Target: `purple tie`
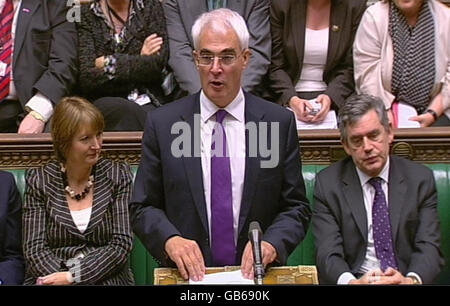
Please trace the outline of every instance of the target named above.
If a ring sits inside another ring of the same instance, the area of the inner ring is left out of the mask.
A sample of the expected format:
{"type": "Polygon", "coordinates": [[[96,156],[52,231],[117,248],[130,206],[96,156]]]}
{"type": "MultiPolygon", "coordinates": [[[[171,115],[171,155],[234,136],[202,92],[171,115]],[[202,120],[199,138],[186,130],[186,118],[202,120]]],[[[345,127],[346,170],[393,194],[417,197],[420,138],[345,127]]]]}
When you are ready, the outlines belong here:
{"type": "Polygon", "coordinates": [[[225,130],[223,125],[223,121],[227,113],[225,110],[218,110],[216,114],[216,123],[212,135],[211,150],[212,148],[211,162],[211,246],[213,259],[215,266],[235,265],[236,250],[234,239],[232,198],[231,173],[229,156],[225,153],[227,148],[225,130]],[[216,151],[216,144],[219,149],[222,148],[221,152],[216,151]]]}
{"type": "Polygon", "coordinates": [[[381,270],[384,271],[389,267],[391,267],[398,270],[398,266],[396,260],[393,247],[391,225],[390,226],[389,213],[384,192],[381,186],[382,179],[378,177],[370,178],[369,182],[375,189],[375,195],[372,210],[373,236],[377,258],[380,260],[381,266],[381,270]]]}

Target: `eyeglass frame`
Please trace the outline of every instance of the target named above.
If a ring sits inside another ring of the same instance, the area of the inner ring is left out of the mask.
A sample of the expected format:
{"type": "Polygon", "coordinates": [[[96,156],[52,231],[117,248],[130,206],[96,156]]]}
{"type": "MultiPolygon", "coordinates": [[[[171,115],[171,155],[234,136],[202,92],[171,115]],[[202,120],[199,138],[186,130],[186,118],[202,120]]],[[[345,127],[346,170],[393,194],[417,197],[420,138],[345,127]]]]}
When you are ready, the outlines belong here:
{"type": "MultiPolygon", "coordinates": [[[[243,49],[239,54],[240,55],[232,54],[220,54],[218,55],[213,53],[208,50],[200,50],[200,52],[207,52],[211,54],[207,56],[203,55],[203,56],[199,54],[197,50],[193,51],[196,61],[199,66],[210,66],[214,63],[216,58],[217,58],[220,65],[223,66],[230,66],[234,64],[237,60],[238,58],[242,56],[247,49],[243,49]],[[233,57],[234,59],[229,63],[224,63],[223,60],[225,56],[229,57],[233,57]],[[209,64],[204,64],[200,63],[200,59],[203,58],[203,59],[208,58],[209,56],[210,62],[209,64]]],[[[228,52],[230,50],[225,50],[220,53],[228,52]]]]}

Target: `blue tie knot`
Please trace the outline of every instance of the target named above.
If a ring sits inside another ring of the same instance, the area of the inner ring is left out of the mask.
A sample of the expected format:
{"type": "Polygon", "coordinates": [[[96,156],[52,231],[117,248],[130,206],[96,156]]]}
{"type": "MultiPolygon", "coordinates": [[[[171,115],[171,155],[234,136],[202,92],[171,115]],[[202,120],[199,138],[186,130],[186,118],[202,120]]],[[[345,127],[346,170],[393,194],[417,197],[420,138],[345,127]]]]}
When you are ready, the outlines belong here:
{"type": "Polygon", "coordinates": [[[381,190],[381,184],[383,180],[381,179],[383,178],[378,177],[374,177],[372,178],[367,182],[375,188],[375,190],[381,190]]]}
{"type": "Polygon", "coordinates": [[[216,120],[219,124],[223,124],[222,123],[227,113],[227,111],[223,109],[219,109],[216,113],[216,120]]]}

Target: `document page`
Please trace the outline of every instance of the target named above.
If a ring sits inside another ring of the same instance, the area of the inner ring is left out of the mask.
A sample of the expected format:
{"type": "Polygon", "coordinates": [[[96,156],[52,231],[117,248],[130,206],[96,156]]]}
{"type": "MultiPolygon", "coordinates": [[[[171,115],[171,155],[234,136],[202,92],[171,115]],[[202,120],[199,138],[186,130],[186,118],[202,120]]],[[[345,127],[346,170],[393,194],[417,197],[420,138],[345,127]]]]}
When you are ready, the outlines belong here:
{"type": "MultiPolygon", "coordinates": [[[[324,120],[320,123],[309,123],[301,121],[297,119],[296,118],[297,130],[306,129],[337,129],[337,120],[336,113],[334,110],[330,110],[324,120]]],[[[293,111],[291,108],[287,107],[287,109],[293,111]]]]}
{"type": "Polygon", "coordinates": [[[222,272],[209,274],[205,274],[204,279],[200,281],[194,281],[190,279],[188,284],[203,285],[219,284],[230,285],[240,285],[238,284],[247,285],[253,285],[255,281],[244,278],[240,269],[235,271],[229,272],[222,272]]]}

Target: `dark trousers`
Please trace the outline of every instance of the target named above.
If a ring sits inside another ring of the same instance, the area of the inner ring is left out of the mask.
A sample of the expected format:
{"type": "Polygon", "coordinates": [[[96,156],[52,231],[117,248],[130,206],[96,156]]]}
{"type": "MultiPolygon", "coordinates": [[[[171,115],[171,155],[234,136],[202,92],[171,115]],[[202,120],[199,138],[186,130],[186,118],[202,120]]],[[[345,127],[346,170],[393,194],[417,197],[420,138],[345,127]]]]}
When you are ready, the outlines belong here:
{"type": "Polygon", "coordinates": [[[104,97],[93,101],[93,104],[100,110],[104,117],[105,121],[105,131],[142,131],[144,130],[147,113],[155,108],[151,103],[142,106],[121,97],[104,97]]]}
{"type": "Polygon", "coordinates": [[[21,115],[23,111],[21,105],[19,101],[8,100],[0,101],[0,133],[17,133],[18,129],[21,119],[21,115]]]}

